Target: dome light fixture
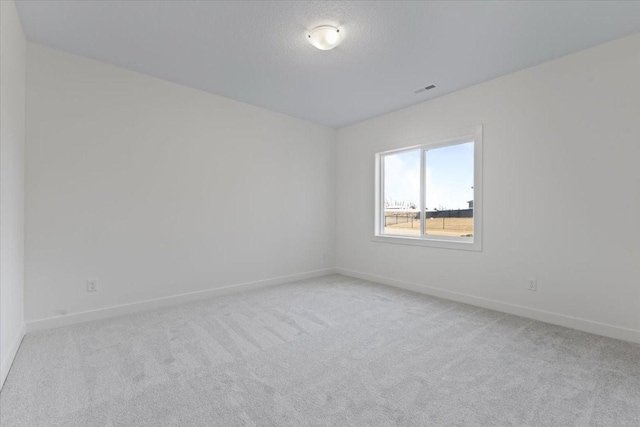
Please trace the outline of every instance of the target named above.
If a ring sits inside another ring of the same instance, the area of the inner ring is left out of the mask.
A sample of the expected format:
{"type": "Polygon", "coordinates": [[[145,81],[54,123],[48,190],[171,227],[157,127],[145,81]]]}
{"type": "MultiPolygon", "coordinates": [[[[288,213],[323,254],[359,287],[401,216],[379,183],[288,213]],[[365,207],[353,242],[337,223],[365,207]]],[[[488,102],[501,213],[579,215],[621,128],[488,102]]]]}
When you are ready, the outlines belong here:
{"type": "Polygon", "coordinates": [[[314,28],[308,35],[308,39],[312,45],[321,50],[329,50],[335,48],[341,41],[341,37],[340,30],[335,27],[326,25],[314,28]]]}

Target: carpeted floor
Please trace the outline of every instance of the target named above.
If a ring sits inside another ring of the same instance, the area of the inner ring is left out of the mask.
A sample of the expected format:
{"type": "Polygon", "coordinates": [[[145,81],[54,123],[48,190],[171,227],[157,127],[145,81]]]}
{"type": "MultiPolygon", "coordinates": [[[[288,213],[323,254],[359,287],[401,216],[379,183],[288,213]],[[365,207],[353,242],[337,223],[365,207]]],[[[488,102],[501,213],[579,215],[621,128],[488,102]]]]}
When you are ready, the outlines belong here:
{"type": "Polygon", "coordinates": [[[640,426],[640,346],[501,313],[340,276],[330,276],[133,315],[29,334],[23,342],[0,397],[1,426],[433,426],[640,426]]]}

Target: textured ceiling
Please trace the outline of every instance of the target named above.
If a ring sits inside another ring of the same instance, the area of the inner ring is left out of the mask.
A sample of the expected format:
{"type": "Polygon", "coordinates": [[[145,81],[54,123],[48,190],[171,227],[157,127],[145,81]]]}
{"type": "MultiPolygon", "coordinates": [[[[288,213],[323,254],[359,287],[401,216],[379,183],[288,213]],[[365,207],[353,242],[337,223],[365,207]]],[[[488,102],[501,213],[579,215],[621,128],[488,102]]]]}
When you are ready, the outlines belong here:
{"type": "Polygon", "coordinates": [[[266,2],[118,1],[18,1],[18,10],[29,40],[157,77],[332,127],[340,127],[457,90],[604,42],[640,31],[640,2],[266,2]],[[344,38],[341,45],[330,51],[317,50],[306,41],[305,32],[323,23],[340,26],[344,38]],[[415,90],[432,83],[437,85],[436,89],[416,95],[415,90]]]}

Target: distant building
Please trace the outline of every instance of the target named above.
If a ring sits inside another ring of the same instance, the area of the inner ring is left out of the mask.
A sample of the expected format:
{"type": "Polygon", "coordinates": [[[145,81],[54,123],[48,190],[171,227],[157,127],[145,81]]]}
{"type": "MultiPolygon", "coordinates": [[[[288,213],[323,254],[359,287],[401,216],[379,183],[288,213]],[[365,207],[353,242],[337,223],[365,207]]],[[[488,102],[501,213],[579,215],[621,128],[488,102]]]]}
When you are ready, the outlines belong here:
{"type": "Polygon", "coordinates": [[[471,200],[467,202],[469,206],[468,207],[469,209],[473,209],[473,200],[471,200]]]}

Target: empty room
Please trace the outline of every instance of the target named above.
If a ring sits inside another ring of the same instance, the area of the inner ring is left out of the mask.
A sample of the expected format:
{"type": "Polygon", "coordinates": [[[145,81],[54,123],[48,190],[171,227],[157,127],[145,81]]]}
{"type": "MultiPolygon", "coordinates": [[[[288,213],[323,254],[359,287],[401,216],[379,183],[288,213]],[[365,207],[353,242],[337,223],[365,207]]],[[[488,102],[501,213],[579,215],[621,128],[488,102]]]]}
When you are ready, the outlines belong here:
{"type": "Polygon", "coordinates": [[[17,426],[341,426],[640,426],[640,1],[240,1],[0,0],[0,426],[17,426]]]}

